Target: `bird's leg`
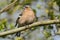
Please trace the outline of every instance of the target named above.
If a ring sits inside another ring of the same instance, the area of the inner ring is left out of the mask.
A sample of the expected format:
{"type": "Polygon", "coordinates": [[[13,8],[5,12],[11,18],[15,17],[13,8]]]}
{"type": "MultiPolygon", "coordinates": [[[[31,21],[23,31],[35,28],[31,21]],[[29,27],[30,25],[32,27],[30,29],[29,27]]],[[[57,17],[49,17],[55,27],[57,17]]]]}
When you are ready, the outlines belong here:
{"type": "Polygon", "coordinates": [[[31,32],[32,30],[29,26],[28,24],[26,29],[29,29],[31,32]]]}

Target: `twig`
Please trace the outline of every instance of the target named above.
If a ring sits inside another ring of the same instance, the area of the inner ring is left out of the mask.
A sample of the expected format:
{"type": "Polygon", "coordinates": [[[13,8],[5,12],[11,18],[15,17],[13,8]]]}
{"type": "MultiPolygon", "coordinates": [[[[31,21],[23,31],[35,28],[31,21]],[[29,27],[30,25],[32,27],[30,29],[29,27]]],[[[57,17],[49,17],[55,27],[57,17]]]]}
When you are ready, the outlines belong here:
{"type": "Polygon", "coordinates": [[[0,14],[1,13],[8,10],[9,9],[13,6],[14,6],[14,4],[18,1],[16,0],[15,1],[8,5],[4,8],[0,10],[0,14]]]}

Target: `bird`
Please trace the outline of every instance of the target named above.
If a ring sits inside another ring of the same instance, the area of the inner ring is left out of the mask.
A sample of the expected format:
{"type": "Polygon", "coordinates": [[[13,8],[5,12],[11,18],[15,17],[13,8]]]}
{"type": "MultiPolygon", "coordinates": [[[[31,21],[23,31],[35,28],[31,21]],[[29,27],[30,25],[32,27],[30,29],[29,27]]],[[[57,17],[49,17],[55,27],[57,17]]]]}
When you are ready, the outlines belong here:
{"type": "MultiPolygon", "coordinates": [[[[16,21],[17,23],[15,26],[18,24],[18,28],[26,25],[33,24],[31,23],[35,22],[36,17],[34,12],[30,6],[28,5],[27,4],[24,8],[23,12],[20,14],[20,18],[19,16],[16,21]]],[[[17,31],[16,36],[20,36],[20,32],[18,32],[17,31]]]]}

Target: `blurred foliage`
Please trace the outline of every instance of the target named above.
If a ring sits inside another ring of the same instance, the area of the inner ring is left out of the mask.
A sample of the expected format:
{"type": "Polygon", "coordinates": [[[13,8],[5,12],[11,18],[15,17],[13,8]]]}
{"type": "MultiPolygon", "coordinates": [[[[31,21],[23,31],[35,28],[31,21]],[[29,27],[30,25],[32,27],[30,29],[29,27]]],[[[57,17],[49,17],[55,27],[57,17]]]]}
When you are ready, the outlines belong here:
{"type": "Polygon", "coordinates": [[[4,2],[0,2],[0,8],[5,7],[3,6],[7,5],[7,2],[5,0],[4,2]]]}
{"type": "Polygon", "coordinates": [[[49,25],[45,25],[44,28],[44,30],[49,29],[53,29],[53,26],[49,25]]]}
{"type": "Polygon", "coordinates": [[[20,7],[20,5],[16,5],[18,6],[14,7],[13,11],[12,9],[12,14],[16,12],[20,7]]]}
{"type": "Polygon", "coordinates": [[[4,24],[0,24],[0,30],[1,32],[4,28],[4,24]]]}
{"type": "Polygon", "coordinates": [[[54,40],[54,38],[52,37],[50,37],[46,40],[54,40]]]}
{"type": "Polygon", "coordinates": [[[40,0],[43,2],[45,0],[40,0]]]}
{"type": "Polygon", "coordinates": [[[55,3],[56,1],[56,3],[59,7],[59,12],[60,10],[60,0],[54,0],[55,3]]]}
{"type": "MultiPolygon", "coordinates": [[[[9,30],[7,29],[8,27],[7,28],[8,23],[7,25],[8,20],[6,19],[1,19],[0,22],[0,31],[4,30],[3,31],[9,30]]],[[[8,24],[10,25],[9,29],[14,29],[15,28],[13,23],[10,23],[12,24],[8,24]]]]}
{"type": "Polygon", "coordinates": [[[6,24],[7,26],[7,19],[2,19],[0,22],[0,31],[1,31],[5,28],[7,28],[6,24]]]}
{"type": "Polygon", "coordinates": [[[60,0],[53,0],[56,1],[57,5],[60,6],[60,0]]]}
{"type": "Polygon", "coordinates": [[[30,5],[33,0],[24,0],[22,4],[25,5],[30,5]]]}
{"type": "Polygon", "coordinates": [[[49,10],[48,15],[49,16],[51,20],[55,19],[55,18],[53,10],[49,10]]]}
{"type": "Polygon", "coordinates": [[[48,13],[50,11],[47,9],[45,9],[45,12],[48,13]]]}
{"type": "Polygon", "coordinates": [[[53,9],[53,3],[55,3],[51,0],[48,4],[48,9],[53,9]]]}
{"type": "Polygon", "coordinates": [[[60,15],[58,15],[58,19],[60,19],[60,15]]]}
{"type": "MultiPolygon", "coordinates": [[[[16,10],[20,9],[19,8],[19,4],[18,6],[19,2],[19,0],[15,3],[15,4],[13,8],[12,8],[7,11],[9,13],[7,14],[12,14],[16,12],[16,10]]],[[[11,0],[10,4],[11,3],[15,1],[16,0],[11,0]]]]}
{"type": "Polygon", "coordinates": [[[37,8],[40,9],[41,9],[41,5],[39,4],[37,4],[37,8]]]}
{"type": "Polygon", "coordinates": [[[50,37],[51,36],[51,32],[49,32],[46,30],[43,31],[43,32],[46,38],[50,37]]]}
{"type": "Polygon", "coordinates": [[[36,10],[34,8],[33,10],[36,16],[36,10]]]}
{"type": "Polygon", "coordinates": [[[15,28],[13,23],[10,23],[10,29],[14,29],[15,28]]]}
{"type": "MultiPolygon", "coordinates": [[[[22,4],[21,2],[20,4],[20,0],[19,0],[15,3],[14,7],[8,10],[8,14],[13,14],[14,13],[19,9],[23,8],[23,6],[28,5],[30,5],[33,0],[23,0],[22,4]]],[[[12,0],[11,3],[15,1],[13,0],[12,0]]],[[[34,12],[36,12],[35,10],[34,12]]]]}
{"type": "Polygon", "coordinates": [[[15,40],[24,40],[23,37],[16,37],[15,40]]]}
{"type": "Polygon", "coordinates": [[[54,3],[54,1],[52,0],[48,3],[48,7],[46,11],[48,14],[49,19],[53,20],[54,19],[55,19],[53,7],[54,3]]]}

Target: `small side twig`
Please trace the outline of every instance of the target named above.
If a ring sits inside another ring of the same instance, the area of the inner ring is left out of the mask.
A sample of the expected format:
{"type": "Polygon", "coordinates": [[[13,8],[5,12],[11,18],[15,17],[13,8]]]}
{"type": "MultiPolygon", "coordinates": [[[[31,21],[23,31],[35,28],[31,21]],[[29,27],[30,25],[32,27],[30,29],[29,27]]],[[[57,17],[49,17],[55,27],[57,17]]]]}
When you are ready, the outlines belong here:
{"type": "Polygon", "coordinates": [[[14,6],[17,1],[18,0],[15,0],[15,1],[8,5],[4,8],[0,10],[0,14],[5,11],[6,11],[12,7],[13,6],[14,6]]]}

